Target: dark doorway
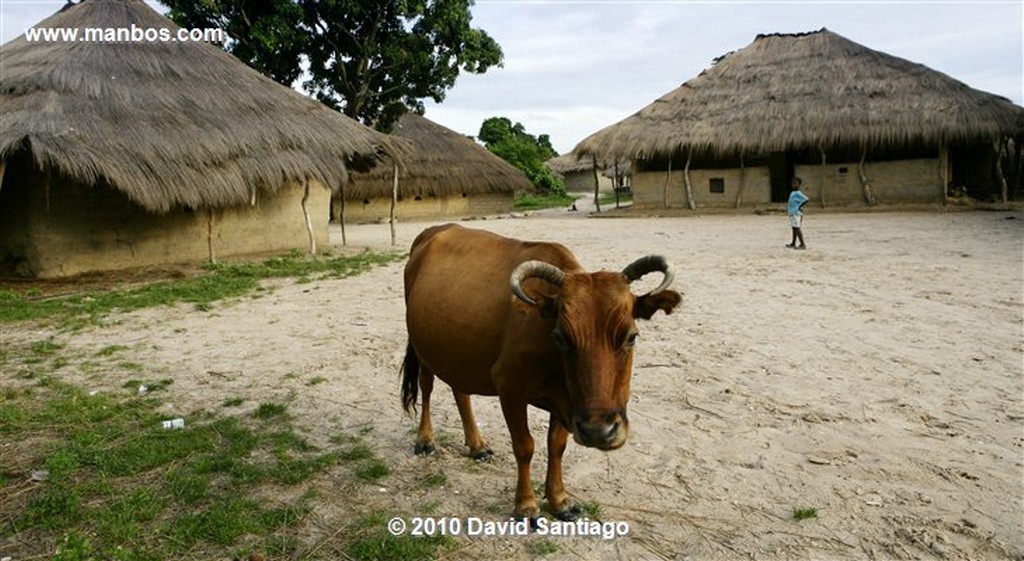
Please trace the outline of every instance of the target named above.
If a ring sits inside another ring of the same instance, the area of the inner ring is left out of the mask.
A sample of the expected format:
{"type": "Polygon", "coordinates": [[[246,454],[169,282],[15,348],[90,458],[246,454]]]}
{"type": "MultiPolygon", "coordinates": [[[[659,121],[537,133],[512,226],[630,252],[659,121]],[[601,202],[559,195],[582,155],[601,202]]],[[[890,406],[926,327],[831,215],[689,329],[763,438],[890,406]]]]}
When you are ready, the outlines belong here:
{"type": "Polygon", "coordinates": [[[768,159],[768,163],[770,172],[771,194],[771,198],[772,202],[787,202],[790,191],[790,184],[794,174],[794,159],[792,153],[786,152],[773,152],[768,159]]]}

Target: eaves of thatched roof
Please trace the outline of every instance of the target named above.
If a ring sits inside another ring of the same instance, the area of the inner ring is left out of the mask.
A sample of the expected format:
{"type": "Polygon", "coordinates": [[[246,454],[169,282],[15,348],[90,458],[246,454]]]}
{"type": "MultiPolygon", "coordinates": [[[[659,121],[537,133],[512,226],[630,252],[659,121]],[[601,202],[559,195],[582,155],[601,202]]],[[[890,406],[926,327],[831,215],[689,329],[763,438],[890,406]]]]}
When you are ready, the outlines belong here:
{"type": "Polygon", "coordinates": [[[572,152],[582,157],[594,155],[608,159],[618,157],[643,159],[690,151],[712,154],[759,153],[839,145],[898,146],[913,143],[943,144],[989,140],[1024,133],[1024,109],[999,96],[976,90],[944,74],[915,63],[864,47],[824,28],[812,33],[764,35],[624,120],[596,132],[579,143],[572,152]]]}
{"type": "Polygon", "coordinates": [[[556,173],[561,174],[592,170],[594,166],[593,159],[579,157],[571,152],[547,160],[545,163],[550,170],[556,173]]]}
{"type": "MultiPolygon", "coordinates": [[[[329,108],[267,78],[210,44],[191,42],[29,42],[22,36],[0,47],[0,161],[27,152],[39,168],[47,168],[81,183],[103,185],[120,191],[146,209],[161,213],[177,207],[220,207],[248,202],[257,191],[275,191],[287,180],[314,179],[331,188],[339,188],[347,178],[346,164],[366,165],[383,153],[403,152],[391,139],[329,108]]],[[[35,27],[50,28],[110,28],[179,29],[174,23],[152,10],[141,0],[87,0],[59,11],[35,27]]]]}
{"type": "MultiPolygon", "coordinates": [[[[441,197],[454,195],[527,191],[533,186],[524,173],[467,137],[414,113],[406,113],[394,125],[391,135],[405,142],[409,147],[407,153],[403,155],[404,168],[399,172],[399,194],[404,197],[428,195],[441,197]]],[[[351,181],[345,190],[345,197],[350,199],[378,197],[392,192],[393,171],[390,166],[380,165],[366,173],[351,173],[351,181]]]]}
{"type": "MultiPolygon", "coordinates": [[[[550,159],[545,162],[545,163],[551,171],[563,175],[567,173],[586,171],[591,171],[594,167],[594,158],[590,157],[578,156],[575,152],[570,152],[550,159]]],[[[597,165],[598,169],[612,169],[615,165],[615,161],[610,161],[598,160],[597,165]]],[[[621,159],[618,163],[620,167],[624,166],[628,167],[630,164],[629,160],[621,159]]]]}

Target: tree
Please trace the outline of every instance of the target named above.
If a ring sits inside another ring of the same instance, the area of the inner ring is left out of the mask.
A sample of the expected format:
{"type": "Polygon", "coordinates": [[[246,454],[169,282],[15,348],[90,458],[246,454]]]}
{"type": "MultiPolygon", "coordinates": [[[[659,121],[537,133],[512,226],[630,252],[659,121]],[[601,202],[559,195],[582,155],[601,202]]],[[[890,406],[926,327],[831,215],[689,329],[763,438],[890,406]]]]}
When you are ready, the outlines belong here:
{"type": "Polygon", "coordinates": [[[482,73],[502,63],[503,55],[499,44],[484,31],[471,27],[470,0],[160,0],[170,8],[169,16],[184,27],[218,27],[229,35],[226,50],[265,75],[290,86],[303,75],[303,64],[308,65],[304,87],[321,101],[385,133],[402,114],[410,110],[422,112],[425,97],[441,103],[461,72],[482,73]]]}
{"type": "Polygon", "coordinates": [[[564,194],[563,182],[543,164],[549,159],[558,155],[552,146],[548,135],[533,136],[525,131],[525,127],[520,123],[513,124],[507,117],[490,117],[482,123],[478,138],[485,146],[490,151],[524,172],[537,189],[543,192],[553,194],[564,194]]]}

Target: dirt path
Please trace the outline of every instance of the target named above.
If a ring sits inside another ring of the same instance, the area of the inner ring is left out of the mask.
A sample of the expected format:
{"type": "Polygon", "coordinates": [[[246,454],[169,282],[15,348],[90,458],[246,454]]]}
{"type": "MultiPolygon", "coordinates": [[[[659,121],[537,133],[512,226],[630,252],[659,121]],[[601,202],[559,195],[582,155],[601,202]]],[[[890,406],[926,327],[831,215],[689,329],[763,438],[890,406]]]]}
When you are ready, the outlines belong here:
{"type": "MultiPolygon", "coordinates": [[[[601,520],[629,524],[626,537],[553,539],[557,546],[547,559],[1024,559],[1024,293],[1024,214],[1017,212],[844,214],[808,215],[805,224],[808,252],[786,250],[789,233],[783,216],[715,216],[651,219],[578,219],[562,212],[535,218],[476,221],[466,224],[518,237],[561,241],[573,249],[586,267],[617,270],[643,253],[662,252],[674,264],[684,301],[681,312],[642,323],[634,371],[630,442],[620,451],[604,453],[570,445],[566,458],[566,487],[578,500],[599,505],[601,520]],[[794,508],[816,508],[818,517],[795,522],[794,508]]],[[[332,489],[329,473],[322,483],[327,501],[303,531],[305,541],[327,540],[354,515],[367,509],[503,520],[511,510],[515,466],[497,399],[474,399],[482,429],[497,454],[492,463],[475,464],[465,456],[457,413],[442,386],[436,394],[434,424],[442,447],[432,458],[411,455],[414,423],[399,406],[397,372],[405,342],[400,262],[352,279],[302,284],[283,283],[262,296],[221,304],[204,313],[185,306],[120,315],[104,326],[73,334],[3,329],[0,345],[54,337],[84,357],[110,345],[124,345],[123,362],[144,364],[146,379],[172,378],[166,412],[187,417],[203,410],[220,410],[225,398],[244,398],[241,412],[267,401],[284,402],[318,443],[339,432],[372,434],[375,452],[393,468],[383,487],[332,489]],[[439,489],[415,485],[424,473],[444,473],[448,482],[439,489]]],[[[530,558],[539,552],[534,537],[459,538],[459,558],[530,558]]],[[[69,364],[59,374],[86,387],[112,391],[140,373],[113,365],[98,371],[69,364]]],[[[348,226],[349,245],[389,249],[387,225],[348,226]]],[[[535,411],[530,420],[538,440],[534,479],[542,480],[545,416],[535,411]]],[[[400,224],[398,248],[403,251],[426,224],[400,224]]]]}

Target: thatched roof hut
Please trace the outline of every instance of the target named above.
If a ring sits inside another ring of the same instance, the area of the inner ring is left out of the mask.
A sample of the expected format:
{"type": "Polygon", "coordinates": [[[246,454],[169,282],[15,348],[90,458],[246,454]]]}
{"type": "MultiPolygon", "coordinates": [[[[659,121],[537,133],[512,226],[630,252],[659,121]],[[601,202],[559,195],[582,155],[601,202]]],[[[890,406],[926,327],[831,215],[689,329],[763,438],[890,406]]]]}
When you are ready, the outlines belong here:
{"type": "Polygon", "coordinates": [[[825,29],[810,33],[759,35],[750,45],[724,57],[719,62],[631,116],[584,139],[574,149],[575,154],[612,158],[646,159],[689,150],[714,154],[762,153],[841,144],[879,146],[904,145],[923,142],[941,144],[995,139],[1024,133],[1024,110],[1003,97],[973,89],[946,75],[915,63],[868,48],[825,29]]]}
{"type": "MultiPolygon", "coordinates": [[[[403,156],[404,168],[400,173],[399,196],[405,198],[428,196],[441,197],[493,193],[512,193],[532,190],[532,185],[524,173],[478,144],[470,138],[429,120],[423,116],[410,112],[400,117],[393,127],[391,135],[407,142],[410,151],[403,156]]],[[[393,175],[391,167],[384,165],[363,173],[352,173],[352,181],[344,193],[347,199],[373,198],[382,192],[390,194],[393,175]]]]}
{"type": "Polygon", "coordinates": [[[467,137],[413,113],[406,113],[395,123],[391,135],[409,147],[401,159],[405,166],[399,170],[398,192],[393,205],[394,173],[392,165],[381,165],[368,172],[350,174],[352,181],[345,187],[342,200],[336,193],[332,210],[333,218],[342,222],[381,222],[396,217],[403,220],[461,218],[504,213],[513,210],[514,194],[532,190],[533,186],[524,173],[467,137]]]}
{"type": "Polygon", "coordinates": [[[638,206],[734,206],[779,203],[787,197],[791,178],[800,175],[812,200],[845,204],[888,202],[934,203],[947,201],[949,192],[964,189],[977,197],[1008,197],[1002,162],[1009,150],[1006,139],[1024,136],[1024,109],[1002,97],[977,90],[925,66],[867,48],[825,29],[810,33],[760,35],[748,46],[721,58],[715,65],[623,120],[586,137],[572,150],[579,158],[633,159],[634,203],[638,206]]]}
{"type": "Polygon", "coordinates": [[[61,10],[35,27],[77,31],[79,40],[34,41],[19,37],[0,47],[0,272],[33,276],[61,276],[90,271],[211,259],[221,256],[286,250],[326,243],[330,193],[347,183],[349,167],[367,169],[384,154],[400,155],[403,149],[394,140],[267,78],[211,44],[173,40],[180,28],[139,0],[86,0],[61,10]],[[95,29],[139,30],[141,39],[85,40],[86,34],[95,29]],[[160,32],[168,33],[170,40],[159,40],[160,32]]]}
{"type": "MultiPolygon", "coordinates": [[[[99,184],[122,192],[135,203],[153,212],[165,212],[176,207],[209,208],[250,202],[254,190],[274,192],[289,180],[313,179],[336,189],[346,180],[346,162],[373,157],[392,143],[383,135],[256,72],[223,51],[207,43],[168,41],[106,42],[29,41],[20,36],[0,48],[0,159],[8,159],[20,152],[29,154],[36,165],[88,185],[99,184]]],[[[176,31],[180,28],[139,0],[89,0],[67,7],[35,27],[77,29],[82,37],[86,28],[137,28],[176,31]]]]}
{"type": "MultiPolygon", "coordinates": [[[[570,192],[591,192],[594,188],[594,176],[595,158],[591,157],[581,156],[573,152],[570,152],[547,160],[545,164],[551,171],[562,177],[566,190],[570,192]]],[[[617,168],[619,180],[629,173],[630,164],[629,160],[621,160],[617,162],[597,160],[598,176],[598,190],[608,190],[614,188],[616,183],[615,176],[617,168]]]]}

